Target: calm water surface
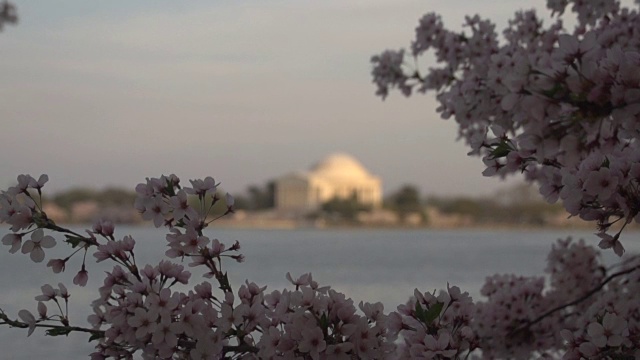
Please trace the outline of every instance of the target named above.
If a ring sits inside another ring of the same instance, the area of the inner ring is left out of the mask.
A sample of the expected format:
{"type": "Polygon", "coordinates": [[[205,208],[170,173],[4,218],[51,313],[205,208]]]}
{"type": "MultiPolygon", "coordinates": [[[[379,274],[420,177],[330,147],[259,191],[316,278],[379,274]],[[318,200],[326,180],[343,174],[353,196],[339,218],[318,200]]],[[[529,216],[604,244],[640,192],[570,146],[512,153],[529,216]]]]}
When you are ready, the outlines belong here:
{"type": "MultiPolygon", "coordinates": [[[[524,275],[542,275],[547,254],[556,238],[566,237],[583,238],[589,243],[597,244],[598,238],[588,231],[552,230],[521,231],[509,230],[367,230],[362,229],[314,230],[263,230],[209,229],[207,235],[230,245],[235,239],[240,241],[246,261],[240,264],[231,261],[224,264],[234,287],[248,279],[271,290],[288,287],[285,275],[288,271],[294,276],[311,271],[315,280],[344,293],[356,301],[381,301],[388,312],[408,299],[416,287],[423,291],[446,288],[447,282],[469,292],[476,299],[480,299],[479,290],[486,276],[497,273],[514,273],[524,275]]],[[[66,257],[70,252],[58,237],[58,247],[46,252],[46,260],[40,264],[34,264],[24,254],[8,254],[8,247],[4,246],[0,249],[0,308],[14,317],[20,309],[28,309],[35,313],[37,303],[33,298],[40,293],[40,286],[47,283],[54,285],[63,281],[72,295],[70,306],[72,323],[85,326],[89,312],[88,303],[95,298],[105,270],[110,270],[111,265],[88,262],[90,279],[85,289],[73,285],[72,278],[79,269],[81,260],[79,256],[69,262],[65,274],[53,274],[45,265],[48,259],[66,257]]],[[[93,347],[87,343],[88,336],[75,334],[65,338],[48,338],[38,328],[31,337],[26,338],[26,330],[0,327],[0,359],[35,359],[46,358],[50,360],[86,359],[93,347]]],[[[132,235],[136,240],[136,256],[138,264],[156,264],[161,260],[166,249],[163,230],[143,227],[120,227],[116,229],[117,236],[132,235]]],[[[638,252],[638,233],[628,232],[624,243],[628,250],[638,252]]],[[[201,274],[193,274],[192,282],[202,282],[201,274]]],[[[604,261],[612,262],[616,259],[607,253],[604,261]]],[[[4,227],[0,232],[1,237],[8,231],[4,227]]]]}

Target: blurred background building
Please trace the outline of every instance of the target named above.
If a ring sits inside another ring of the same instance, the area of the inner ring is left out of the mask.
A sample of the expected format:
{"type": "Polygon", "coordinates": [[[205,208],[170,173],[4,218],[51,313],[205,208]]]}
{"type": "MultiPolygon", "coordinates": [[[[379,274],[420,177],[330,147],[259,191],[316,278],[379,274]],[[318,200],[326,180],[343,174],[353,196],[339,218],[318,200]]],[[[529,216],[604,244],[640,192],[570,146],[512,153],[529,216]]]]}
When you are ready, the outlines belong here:
{"type": "Polygon", "coordinates": [[[276,210],[286,212],[309,212],[319,210],[323,205],[333,200],[353,200],[372,209],[380,208],[382,204],[382,187],[380,178],[371,174],[358,160],[348,154],[333,154],[319,162],[308,171],[299,171],[282,176],[275,181],[275,204],[276,210]]]}

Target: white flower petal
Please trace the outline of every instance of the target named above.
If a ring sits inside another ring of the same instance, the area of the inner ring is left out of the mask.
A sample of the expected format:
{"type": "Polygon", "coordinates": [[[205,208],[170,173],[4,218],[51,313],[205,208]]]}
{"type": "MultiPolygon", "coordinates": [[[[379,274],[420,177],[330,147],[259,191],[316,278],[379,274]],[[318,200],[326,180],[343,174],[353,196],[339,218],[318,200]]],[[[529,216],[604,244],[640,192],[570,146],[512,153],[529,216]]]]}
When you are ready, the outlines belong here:
{"type": "Polygon", "coordinates": [[[31,251],[30,256],[31,260],[37,263],[42,262],[44,259],[45,255],[43,250],[39,247],[36,247],[31,251]]]}
{"type": "Polygon", "coordinates": [[[32,252],[35,247],[35,245],[34,241],[30,240],[27,240],[22,246],[22,253],[25,254],[32,252]]]}
{"type": "Polygon", "coordinates": [[[45,236],[40,242],[40,246],[44,248],[51,248],[55,246],[56,244],[56,243],[55,239],[51,236],[45,236]]]}

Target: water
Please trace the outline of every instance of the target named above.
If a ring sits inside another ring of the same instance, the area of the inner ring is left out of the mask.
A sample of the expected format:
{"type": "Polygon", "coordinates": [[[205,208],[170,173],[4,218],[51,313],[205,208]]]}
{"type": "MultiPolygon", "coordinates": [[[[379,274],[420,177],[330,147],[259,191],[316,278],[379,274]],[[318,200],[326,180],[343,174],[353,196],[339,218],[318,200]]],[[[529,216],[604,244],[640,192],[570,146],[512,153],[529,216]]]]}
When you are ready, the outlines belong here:
{"type": "MultiPolygon", "coordinates": [[[[416,287],[423,291],[446,288],[447,282],[469,292],[475,299],[479,299],[479,290],[486,276],[498,273],[514,273],[524,275],[542,275],[546,257],[555,239],[571,235],[575,238],[585,238],[589,244],[597,244],[598,238],[589,231],[551,230],[522,231],[518,230],[405,230],[342,229],[326,230],[305,229],[297,230],[248,230],[209,229],[207,235],[230,245],[235,239],[240,241],[246,260],[242,265],[230,261],[224,264],[235,287],[246,280],[268,287],[267,291],[284,288],[289,285],[284,276],[288,271],[295,277],[306,272],[312,272],[315,280],[344,293],[356,301],[383,302],[386,311],[394,310],[397,305],[406,302],[416,287]]],[[[96,297],[97,289],[101,284],[103,271],[111,269],[111,264],[94,264],[92,255],[88,254],[89,285],[85,288],[74,286],[71,280],[80,267],[81,257],[77,255],[69,262],[65,274],[54,274],[45,265],[48,259],[65,257],[71,252],[58,238],[58,247],[46,251],[46,260],[40,264],[33,264],[24,254],[9,254],[5,245],[1,247],[0,258],[0,307],[8,314],[15,317],[20,309],[36,310],[35,296],[40,294],[40,286],[46,283],[54,285],[63,281],[72,294],[70,306],[72,325],[86,325],[86,317],[89,313],[88,303],[96,297]]],[[[26,338],[26,330],[4,327],[0,329],[1,359],[22,359],[45,358],[51,360],[86,359],[93,347],[89,344],[87,335],[73,334],[66,338],[52,338],[44,336],[44,331],[37,329],[31,337],[26,338]]],[[[165,249],[164,230],[144,227],[120,227],[115,230],[118,236],[131,235],[137,240],[136,257],[139,264],[156,264],[162,259],[165,249]]],[[[624,243],[628,251],[640,251],[636,233],[628,232],[624,243]]],[[[605,261],[612,262],[616,259],[607,251],[605,261]]],[[[193,275],[192,283],[202,282],[203,278],[193,275]]],[[[0,229],[0,237],[6,233],[6,229],[0,229]]]]}

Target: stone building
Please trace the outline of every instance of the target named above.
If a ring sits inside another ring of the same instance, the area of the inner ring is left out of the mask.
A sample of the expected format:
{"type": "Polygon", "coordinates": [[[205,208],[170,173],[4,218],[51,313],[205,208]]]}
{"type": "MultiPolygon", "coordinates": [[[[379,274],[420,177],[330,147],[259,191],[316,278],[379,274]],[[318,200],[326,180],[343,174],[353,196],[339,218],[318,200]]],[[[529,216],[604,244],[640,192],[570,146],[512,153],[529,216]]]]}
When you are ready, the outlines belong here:
{"type": "Polygon", "coordinates": [[[289,174],[276,179],[275,194],[275,206],[277,211],[303,213],[317,210],[325,203],[335,198],[342,199],[348,199],[355,198],[360,203],[371,206],[375,209],[380,207],[382,203],[382,188],[380,178],[369,173],[359,161],[347,154],[333,154],[316,164],[308,171],[302,171],[289,174]]]}

